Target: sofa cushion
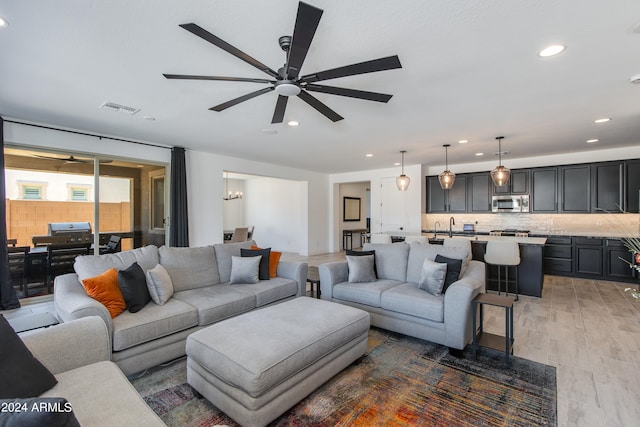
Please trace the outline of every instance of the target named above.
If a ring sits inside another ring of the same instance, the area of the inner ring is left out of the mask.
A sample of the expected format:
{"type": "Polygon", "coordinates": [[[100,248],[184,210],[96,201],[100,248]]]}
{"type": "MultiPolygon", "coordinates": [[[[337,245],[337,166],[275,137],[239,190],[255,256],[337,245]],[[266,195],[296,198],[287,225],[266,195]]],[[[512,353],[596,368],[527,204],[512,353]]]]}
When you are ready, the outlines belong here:
{"type": "Polygon", "coordinates": [[[439,254],[448,258],[464,260],[468,263],[467,259],[468,251],[463,248],[453,247],[445,247],[441,245],[431,245],[417,244],[415,245],[404,245],[410,248],[410,251],[408,259],[406,282],[419,283],[423,265],[425,258],[431,261],[435,261],[436,256],[439,254]]]}
{"type": "Polygon", "coordinates": [[[381,308],[388,310],[414,316],[440,323],[444,322],[444,295],[434,296],[423,290],[418,288],[418,285],[413,283],[405,283],[388,290],[383,293],[381,299],[381,308]]]}
{"type": "Polygon", "coordinates": [[[347,255],[346,258],[348,266],[348,281],[352,283],[371,282],[377,279],[374,269],[374,262],[375,254],[365,256],[355,256],[347,255]]]}
{"type": "Polygon", "coordinates": [[[256,298],[254,294],[249,291],[244,289],[244,285],[217,284],[218,285],[178,292],[174,294],[174,298],[189,305],[194,307],[197,311],[198,323],[201,326],[209,325],[251,310],[256,307],[256,298]]]}
{"type": "Polygon", "coordinates": [[[153,268],[148,270],[146,274],[147,284],[150,296],[154,303],[160,305],[164,305],[174,293],[173,285],[170,276],[164,267],[160,264],[159,264],[153,268]]]}
{"type": "Polygon", "coordinates": [[[161,306],[151,302],[146,305],[144,309],[134,314],[126,311],[113,320],[113,351],[119,351],[193,327],[198,325],[198,312],[196,308],[184,302],[172,298],[161,306]]]}
{"type": "Polygon", "coordinates": [[[158,249],[155,245],[150,245],[127,251],[96,256],[94,255],[87,255],[75,257],[74,269],[81,281],[87,278],[94,277],[112,268],[119,270],[126,269],[136,261],[145,272],[159,263],[158,249]]]}
{"type": "Polygon", "coordinates": [[[232,256],[232,266],[230,280],[230,284],[254,284],[259,282],[259,276],[260,264],[263,256],[261,255],[250,257],[232,256]]]}
{"type": "Polygon", "coordinates": [[[255,241],[246,241],[244,242],[216,244],[213,247],[215,253],[215,257],[217,264],[219,275],[219,279],[220,283],[227,283],[230,281],[231,269],[231,256],[241,256],[241,248],[248,249],[255,245],[255,241]]]}
{"type": "Polygon", "coordinates": [[[270,256],[271,248],[259,249],[249,249],[241,248],[241,257],[250,257],[261,256],[259,267],[259,280],[268,280],[270,277],[270,256]]]}
{"type": "Polygon", "coordinates": [[[462,260],[456,259],[448,258],[439,254],[435,257],[435,262],[447,264],[447,270],[445,278],[444,285],[442,292],[446,292],[447,288],[452,284],[457,281],[460,275],[461,270],[462,266],[462,260]]]}
{"type": "Polygon", "coordinates": [[[394,280],[405,283],[407,275],[407,264],[409,256],[409,247],[415,245],[408,245],[401,242],[400,243],[384,244],[377,244],[365,243],[363,250],[375,250],[375,261],[377,273],[377,278],[382,279],[394,280]]]}
{"type": "Polygon", "coordinates": [[[121,314],[127,307],[124,297],[118,285],[118,273],[115,268],[111,268],[99,275],[82,280],[82,284],[87,295],[99,302],[106,307],[111,317],[114,318],[121,314]]]}
{"type": "Polygon", "coordinates": [[[425,259],[423,263],[421,278],[418,284],[420,289],[422,289],[433,295],[440,295],[444,287],[447,270],[447,264],[432,261],[425,259]]]}
{"type": "Polygon", "coordinates": [[[37,359],[33,355],[13,329],[5,318],[0,314],[0,355],[0,399],[35,397],[54,386],[57,382],[52,373],[37,359]]]}
{"type": "Polygon", "coordinates": [[[343,282],[335,285],[333,289],[333,298],[335,299],[349,301],[375,307],[381,307],[381,295],[386,291],[400,284],[401,282],[394,280],[378,279],[377,281],[366,283],[355,283],[343,282]]]}
{"type": "Polygon", "coordinates": [[[164,426],[163,422],[147,405],[143,399],[136,391],[114,362],[104,361],[84,366],[56,375],[58,383],[55,387],[42,395],[42,397],[53,397],[62,396],[70,402],[77,419],[82,426],[164,426]]]}
{"type": "Polygon", "coordinates": [[[211,246],[201,247],[174,247],[162,246],[159,250],[159,262],[167,271],[171,279],[173,286],[175,292],[203,287],[220,283],[215,253],[211,246]]]}
{"type": "Polygon", "coordinates": [[[129,268],[119,271],[117,276],[118,286],[120,289],[124,298],[128,310],[133,313],[140,311],[151,299],[146,280],[145,274],[141,267],[135,262],[129,268]]]}
{"type": "Polygon", "coordinates": [[[234,287],[241,287],[242,289],[252,293],[255,295],[256,307],[260,307],[279,300],[295,296],[298,290],[298,283],[294,280],[278,277],[265,281],[261,281],[256,284],[248,284],[234,285],[234,287]]]}

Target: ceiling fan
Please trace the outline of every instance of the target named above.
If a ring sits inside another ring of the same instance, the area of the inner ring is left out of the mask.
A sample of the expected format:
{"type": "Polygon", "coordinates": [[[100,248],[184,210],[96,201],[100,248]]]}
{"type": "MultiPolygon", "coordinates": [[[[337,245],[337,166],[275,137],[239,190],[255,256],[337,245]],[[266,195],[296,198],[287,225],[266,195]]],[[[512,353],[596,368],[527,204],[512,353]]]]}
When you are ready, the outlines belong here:
{"type": "MultiPolygon", "coordinates": [[[[70,154],[68,157],[60,157],[40,155],[35,155],[34,153],[34,157],[46,159],[62,161],[66,163],[93,163],[93,159],[88,159],[78,158],[70,154]]],[[[113,160],[100,159],[98,163],[111,163],[113,160]]]]}
{"type": "Polygon", "coordinates": [[[162,74],[168,79],[207,80],[248,82],[268,84],[269,86],[215,106],[209,109],[219,112],[260,95],[274,91],[279,95],[271,123],[282,123],[289,97],[295,95],[334,122],[342,120],[341,116],[308,92],[318,92],[386,103],[393,95],[315,84],[315,82],[356,75],[393,69],[402,68],[397,55],[372,60],[305,75],[300,77],[299,73],[309,49],[323,12],[324,11],[300,1],[292,36],[283,36],[279,38],[279,45],[286,53],[286,61],[283,67],[276,71],[202,28],[194,23],[181,24],[180,27],[224,50],[269,75],[271,79],[170,74],[162,74]]]}

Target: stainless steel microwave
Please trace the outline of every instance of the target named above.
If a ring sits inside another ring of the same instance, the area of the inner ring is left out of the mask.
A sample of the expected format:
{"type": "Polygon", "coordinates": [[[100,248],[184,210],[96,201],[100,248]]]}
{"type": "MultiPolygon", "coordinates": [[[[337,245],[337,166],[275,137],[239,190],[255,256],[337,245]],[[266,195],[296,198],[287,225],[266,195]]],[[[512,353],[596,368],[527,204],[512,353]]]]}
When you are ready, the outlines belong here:
{"type": "Polygon", "coordinates": [[[492,212],[496,213],[505,212],[509,212],[514,213],[529,212],[529,195],[502,195],[498,196],[492,196],[492,212]]]}

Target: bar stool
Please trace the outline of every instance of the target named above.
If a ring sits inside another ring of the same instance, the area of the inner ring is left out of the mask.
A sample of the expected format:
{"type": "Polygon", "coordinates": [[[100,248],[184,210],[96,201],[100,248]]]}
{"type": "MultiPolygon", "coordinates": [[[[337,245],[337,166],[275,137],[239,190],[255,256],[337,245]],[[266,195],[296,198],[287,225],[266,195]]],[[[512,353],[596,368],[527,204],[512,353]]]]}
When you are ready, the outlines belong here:
{"type": "Polygon", "coordinates": [[[487,243],[484,259],[486,264],[496,266],[498,270],[498,293],[500,296],[501,290],[501,268],[504,267],[505,273],[505,292],[508,297],[509,294],[509,267],[515,267],[515,284],[516,302],[519,298],[518,271],[518,267],[520,263],[519,247],[518,242],[506,240],[490,240],[487,243]]]}

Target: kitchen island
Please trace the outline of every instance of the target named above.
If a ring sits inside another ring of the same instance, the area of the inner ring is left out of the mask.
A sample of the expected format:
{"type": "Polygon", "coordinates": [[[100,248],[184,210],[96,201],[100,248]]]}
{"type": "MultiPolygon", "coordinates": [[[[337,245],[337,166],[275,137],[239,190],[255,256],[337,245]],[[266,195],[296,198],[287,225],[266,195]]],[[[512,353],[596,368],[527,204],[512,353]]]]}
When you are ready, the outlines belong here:
{"type": "MultiPolygon", "coordinates": [[[[453,237],[460,238],[465,238],[471,241],[473,259],[485,262],[484,258],[487,242],[491,240],[510,240],[515,241],[519,244],[521,262],[518,268],[519,294],[528,296],[541,297],[542,293],[544,278],[544,267],[543,260],[544,248],[546,241],[546,237],[534,237],[496,236],[485,234],[471,234],[470,233],[453,233],[453,237]]],[[[489,268],[487,271],[487,279],[486,286],[487,290],[498,291],[497,282],[497,272],[495,268],[489,268]]],[[[429,237],[430,243],[435,244],[442,243],[444,237],[448,237],[448,234],[439,235],[440,239],[433,239],[433,232],[427,232],[422,235],[429,237]]],[[[509,289],[509,293],[515,293],[515,284],[510,282],[509,289]]]]}

